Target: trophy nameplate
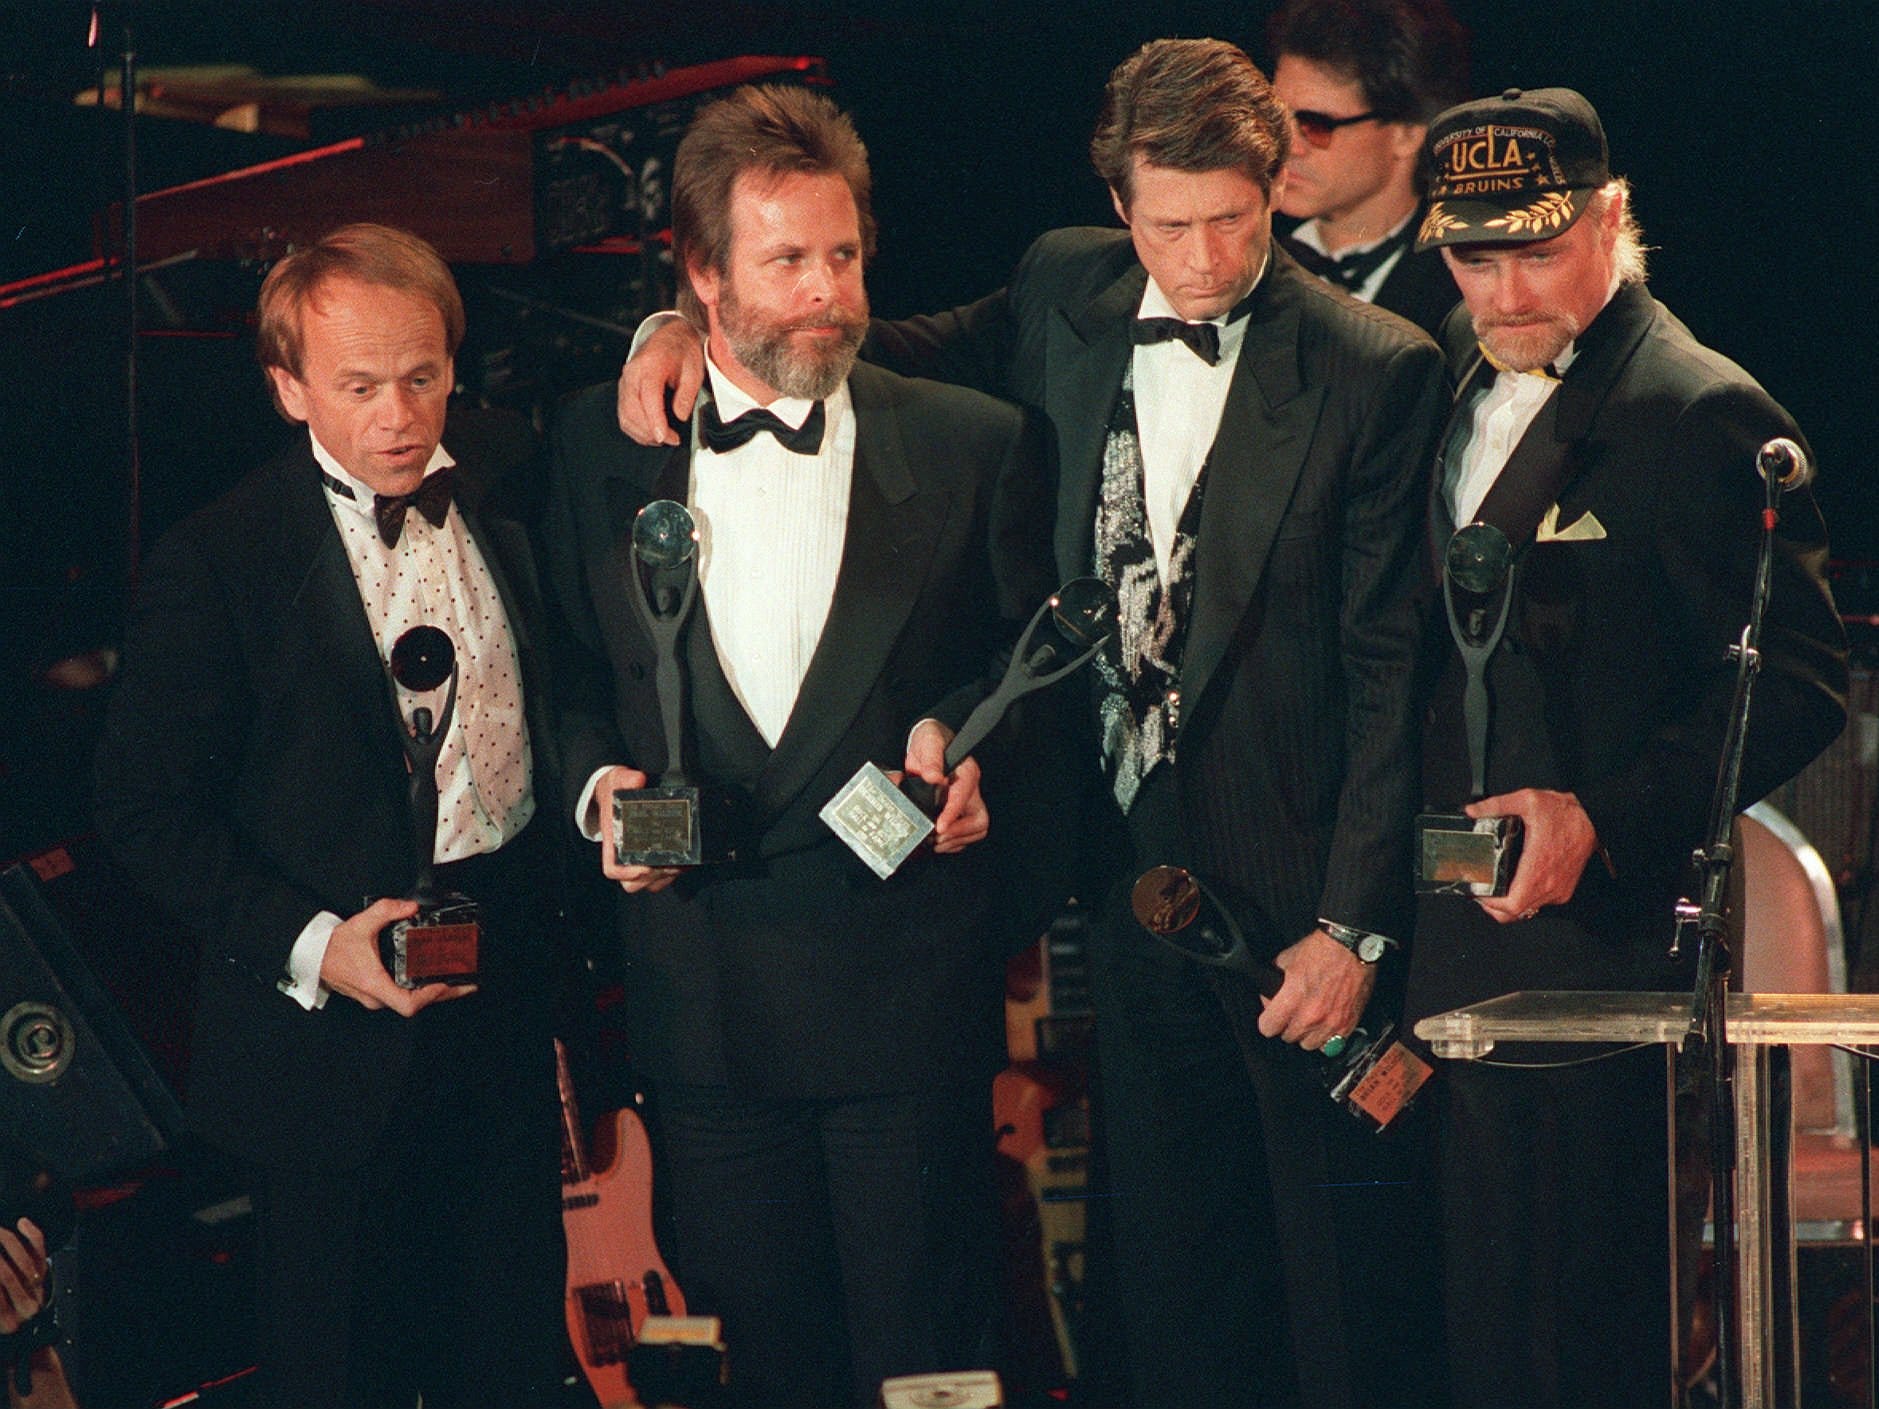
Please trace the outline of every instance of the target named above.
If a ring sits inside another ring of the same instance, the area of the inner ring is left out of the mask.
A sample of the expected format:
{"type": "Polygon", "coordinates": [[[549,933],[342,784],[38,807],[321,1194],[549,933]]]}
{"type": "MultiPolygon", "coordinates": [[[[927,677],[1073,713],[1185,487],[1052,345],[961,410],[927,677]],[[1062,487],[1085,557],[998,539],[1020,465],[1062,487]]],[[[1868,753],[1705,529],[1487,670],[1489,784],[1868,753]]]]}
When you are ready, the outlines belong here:
{"type": "Polygon", "coordinates": [[[871,762],[865,764],[817,814],[882,880],[887,878],[934,832],[935,822],[895,785],[879,767],[871,762]]]}
{"type": "Polygon", "coordinates": [[[477,904],[460,896],[447,896],[436,903],[422,906],[417,916],[387,926],[381,952],[395,983],[407,989],[433,983],[464,984],[476,981],[481,930],[477,904]]]}
{"type": "MultiPolygon", "coordinates": [[[[1094,656],[1114,629],[1118,609],[1113,589],[1099,579],[1085,577],[1066,582],[1039,607],[1020,636],[999,686],[973,710],[945,750],[943,767],[948,776],[984,740],[1016,700],[1066,677],[1094,656]]],[[[864,763],[817,814],[881,879],[887,879],[934,831],[933,817],[939,812],[937,789],[923,779],[910,776],[897,785],[872,761],[864,763]]]]}
{"type": "Polygon", "coordinates": [[[1417,858],[1416,887],[1417,893],[1498,897],[1506,894],[1519,859],[1523,834],[1522,819],[1513,815],[1493,815],[1475,818],[1459,813],[1424,813],[1415,818],[1416,854],[1417,858]]]}
{"type": "Polygon", "coordinates": [[[1395,1024],[1386,1024],[1376,1038],[1347,1055],[1347,1066],[1329,1091],[1332,1099],[1342,1104],[1349,1113],[1379,1132],[1387,1128],[1412,1102],[1434,1071],[1432,1064],[1399,1042],[1393,1041],[1395,1024]]]}
{"type": "Polygon", "coordinates": [[[407,727],[399,731],[409,767],[409,795],[418,867],[417,880],[407,898],[417,901],[417,914],[387,926],[379,933],[380,958],[397,985],[410,990],[432,983],[469,984],[477,981],[481,932],[479,906],[473,899],[436,887],[433,870],[438,807],[436,764],[453,718],[458,676],[454,645],[447,633],[431,625],[418,625],[404,632],[393,645],[388,668],[392,679],[406,690],[421,695],[449,683],[448,693],[434,725],[429,707],[414,707],[407,727]]]}
{"type": "Polygon", "coordinates": [[[624,863],[652,866],[688,866],[700,864],[703,859],[698,788],[689,785],[677,786],[658,786],[618,791],[613,795],[615,852],[624,863]]]}

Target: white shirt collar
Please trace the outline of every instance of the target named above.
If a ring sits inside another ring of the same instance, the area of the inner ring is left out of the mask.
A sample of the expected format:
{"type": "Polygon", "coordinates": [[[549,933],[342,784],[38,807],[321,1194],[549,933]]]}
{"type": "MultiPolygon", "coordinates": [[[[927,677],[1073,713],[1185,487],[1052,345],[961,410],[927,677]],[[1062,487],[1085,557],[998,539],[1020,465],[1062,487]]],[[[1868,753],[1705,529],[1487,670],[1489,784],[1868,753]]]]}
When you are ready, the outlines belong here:
{"type": "MultiPolygon", "coordinates": [[[[373,505],[378,492],[348,472],[320,442],[308,427],[308,433],[313,455],[322,470],[335,481],[350,490],[350,497],[328,490],[329,501],[351,504],[356,511],[368,517],[373,517],[373,505]]],[[[423,477],[427,477],[441,469],[455,465],[454,459],[440,443],[434,450],[426,466],[423,477]]]]}
{"type": "Polygon", "coordinates": [[[1317,219],[1306,220],[1293,229],[1290,237],[1326,258],[1339,259],[1367,252],[1399,234],[1417,214],[1417,208],[1413,206],[1402,219],[1389,229],[1374,239],[1347,245],[1334,252],[1327,248],[1322,238],[1317,219]]]}

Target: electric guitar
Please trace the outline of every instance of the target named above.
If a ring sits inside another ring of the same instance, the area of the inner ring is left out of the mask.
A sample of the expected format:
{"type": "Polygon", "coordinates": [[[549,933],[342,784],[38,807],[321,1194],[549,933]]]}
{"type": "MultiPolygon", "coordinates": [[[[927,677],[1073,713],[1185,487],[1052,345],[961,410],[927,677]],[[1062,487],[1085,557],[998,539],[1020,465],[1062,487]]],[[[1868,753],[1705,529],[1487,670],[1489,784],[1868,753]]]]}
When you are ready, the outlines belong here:
{"type": "Polygon", "coordinates": [[[627,1357],[648,1315],[685,1315],[684,1300],[656,1248],[651,1219],[652,1169],[650,1147],[644,1126],[635,1111],[624,1109],[611,1114],[612,1162],[597,1172],[590,1164],[564,1044],[555,1041],[562,1121],[563,1220],[568,1252],[568,1278],[565,1311],[570,1339],[582,1369],[603,1409],[639,1403],[627,1376],[627,1357]]]}
{"type": "Polygon", "coordinates": [[[1087,916],[1072,902],[1037,945],[1008,965],[1006,1016],[1010,1066],[994,1079],[993,1102],[1002,1178],[1009,1171],[1005,1212],[1008,1263],[1017,1270],[1006,1296],[1021,1325],[1012,1351],[1023,1361],[1019,1376],[1051,1388],[1079,1378],[1083,1325],[1089,1118],[1087,1085],[1092,1032],[1085,939],[1087,916]]]}

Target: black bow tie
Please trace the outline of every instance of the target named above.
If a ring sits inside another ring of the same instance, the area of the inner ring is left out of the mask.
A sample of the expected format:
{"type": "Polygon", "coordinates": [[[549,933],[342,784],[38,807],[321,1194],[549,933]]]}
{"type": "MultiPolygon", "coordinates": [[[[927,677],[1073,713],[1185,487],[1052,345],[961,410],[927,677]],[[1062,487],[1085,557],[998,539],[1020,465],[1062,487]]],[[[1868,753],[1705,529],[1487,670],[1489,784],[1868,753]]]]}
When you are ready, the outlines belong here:
{"type": "Polygon", "coordinates": [[[454,473],[449,469],[441,469],[423,479],[415,491],[402,495],[374,495],[373,511],[380,535],[387,546],[396,546],[400,539],[408,508],[415,506],[427,521],[437,527],[444,522],[454,490],[454,473]]]}
{"type": "Polygon", "coordinates": [[[1177,340],[1183,342],[1199,357],[1211,367],[1219,362],[1219,328],[1212,322],[1191,323],[1174,317],[1138,317],[1131,323],[1130,334],[1132,344],[1148,345],[1177,340]]]}
{"type": "Polygon", "coordinates": [[[715,453],[725,453],[743,446],[760,433],[768,432],[786,449],[796,454],[813,455],[819,451],[824,434],[825,416],[824,403],[818,399],[800,428],[792,428],[773,412],[760,408],[748,411],[726,423],[721,419],[715,402],[706,402],[701,418],[701,432],[704,445],[715,453]]]}
{"type": "Polygon", "coordinates": [[[1409,244],[1413,225],[1406,224],[1398,232],[1365,251],[1341,257],[1320,255],[1308,266],[1323,277],[1354,293],[1390,258],[1409,244]]]}

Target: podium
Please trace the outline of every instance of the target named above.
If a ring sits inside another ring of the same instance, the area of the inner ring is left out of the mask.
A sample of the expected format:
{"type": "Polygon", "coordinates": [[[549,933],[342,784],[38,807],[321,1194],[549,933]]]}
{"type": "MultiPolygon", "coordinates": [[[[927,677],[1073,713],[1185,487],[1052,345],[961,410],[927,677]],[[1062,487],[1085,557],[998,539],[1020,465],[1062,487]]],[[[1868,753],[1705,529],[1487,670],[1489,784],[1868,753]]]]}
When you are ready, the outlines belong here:
{"type": "MultiPolygon", "coordinates": [[[[1729,993],[1726,1034],[1738,1051],[1735,1072],[1738,1309],[1743,1409],[1792,1409],[1800,1382],[1793,1201],[1789,1173],[1788,1047],[1814,1044],[1879,1045],[1879,994],[1729,993]]],[[[1531,991],[1512,994],[1423,1019],[1414,1029],[1441,1057],[1471,1061],[1489,1055],[1498,1043],[1681,1044],[1688,1030],[1692,999],[1688,993],[1531,991]]]]}

